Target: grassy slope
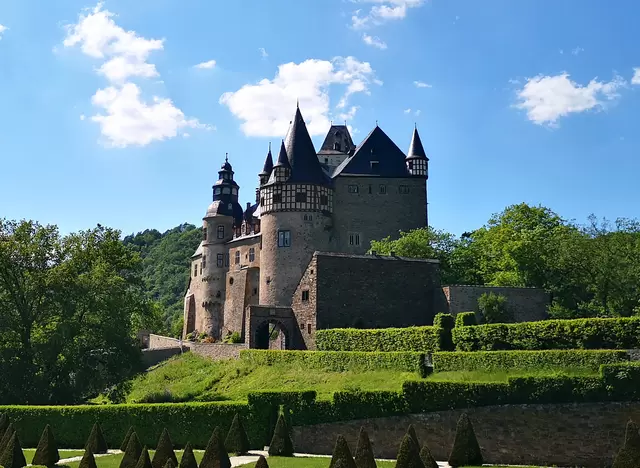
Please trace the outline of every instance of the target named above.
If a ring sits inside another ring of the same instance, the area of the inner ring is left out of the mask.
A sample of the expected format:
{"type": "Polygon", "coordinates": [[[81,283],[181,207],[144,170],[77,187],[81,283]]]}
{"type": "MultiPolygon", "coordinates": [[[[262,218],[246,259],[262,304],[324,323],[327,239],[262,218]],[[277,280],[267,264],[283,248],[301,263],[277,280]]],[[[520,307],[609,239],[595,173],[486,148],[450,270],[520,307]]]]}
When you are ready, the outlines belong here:
{"type": "MultiPolygon", "coordinates": [[[[313,389],[317,391],[320,399],[328,399],[335,391],[351,389],[372,390],[400,390],[404,381],[418,378],[417,374],[387,370],[374,372],[370,371],[329,372],[322,369],[311,369],[298,365],[277,365],[265,367],[257,367],[235,360],[217,362],[188,353],[167,362],[135,378],[127,402],[207,401],[226,400],[246,400],[248,392],[262,390],[294,390],[313,389]]],[[[549,371],[513,370],[500,372],[444,372],[431,375],[428,379],[452,381],[482,381],[505,382],[510,375],[533,375],[538,374],[549,375],[549,371]]],[[[573,375],[594,375],[591,371],[579,369],[563,369],[563,373],[573,375]]]]}

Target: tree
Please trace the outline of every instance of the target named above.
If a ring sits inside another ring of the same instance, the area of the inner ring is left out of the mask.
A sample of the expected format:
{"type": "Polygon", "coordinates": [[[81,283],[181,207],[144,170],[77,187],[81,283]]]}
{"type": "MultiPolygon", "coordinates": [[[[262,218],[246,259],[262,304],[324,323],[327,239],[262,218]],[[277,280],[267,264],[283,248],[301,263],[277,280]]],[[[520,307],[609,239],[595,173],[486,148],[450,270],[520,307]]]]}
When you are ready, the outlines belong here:
{"type": "Polygon", "coordinates": [[[448,461],[452,467],[456,467],[470,465],[477,465],[479,466],[483,464],[483,459],[480,447],[477,440],[470,420],[467,414],[463,413],[460,417],[457,423],[454,443],[448,461]]]}
{"type": "Polygon", "coordinates": [[[1,416],[0,414],[0,438],[1,440],[4,435],[4,433],[9,425],[10,422],[8,416],[7,418],[6,414],[2,414],[1,416]]]}
{"type": "Polygon", "coordinates": [[[419,451],[420,445],[415,428],[413,424],[408,425],[407,434],[411,437],[415,444],[419,451]]]}
{"type": "Polygon", "coordinates": [[[174,463],[174,467],[178,465],[178,461],[173,448],[173,443],[168,431],[165,427],[162,432],[155,451],[152,463],[153,468],[163,468],[169,459],[174,463]]]}
{"type": "Polygon", "coordinates": [[[15,433],[16,432],[12,423],[9,423],[1,440],[0,441],[0,455],[2,454],[9,443],[11,439],[11,438],[15,433]]]}
{"type": "Polygon", "coordinates": [[[356,468],[356,465],[345,439],[341,434],[337,437],[329,467],[330,468],[334,468],[339,465],[348,468],[356,468]]]}
{"type": "Polygon", "coordinates": [[[370,440],[364,427],[361,427],[360,430],[356,448],[354,460],[357,468],[376,468],[376,464],[370,440]]]}
{"type": "Polygon", "coordinates": [[[236,413],[232,422],[232,424],[225,440],[225,446],[228,451],[239,455],[247,453],[250,447],[248,437],[241,420],[240,415],[236,413]]]}
{"type": "Polygon", "coordinates": [[[268,452],[270,456],[279,456],[288,457],[293,456],[294,452],[293,443],[291,439],[287,425],[283,414],[279,414],[272,439],[270,443],[268,452]]]}
{"type": "Polygon", "coordinates": [[[56,441],[51,427],[47,423],[39,442],[31,464],[34,465],[40,465],[53,468],[60,459],[56,441]]]}
{"type": "Polygon", "coordinates": [[[509,322],[511,318],[507,307],[506,297],[504,295],[496,294],[490,292],[481,295],[478,299],[478,307],[483,317],[485,323],[502,323],[509,322]]]}

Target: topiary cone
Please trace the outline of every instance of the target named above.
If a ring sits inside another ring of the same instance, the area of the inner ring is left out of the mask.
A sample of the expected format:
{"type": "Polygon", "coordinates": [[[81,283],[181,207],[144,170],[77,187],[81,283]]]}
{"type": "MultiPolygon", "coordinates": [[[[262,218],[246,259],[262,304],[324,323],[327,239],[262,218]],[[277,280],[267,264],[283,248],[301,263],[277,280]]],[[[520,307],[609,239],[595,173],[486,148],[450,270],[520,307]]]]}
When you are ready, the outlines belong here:
{"type": "Polygon", "coordinates": [[[9,443],[15,431],[14,427],[12,423],[9,423],[9,424],[2,438],[2,440],[0,440],[0,455],[3,455],[2,454],[9,443]]]}
{"type": "Polygon", "coordinates": [[[361,427],[356,448],[354,460],[357,468],[375,468],[377,467],[369,437],[364,427],[361,427]]]}
{"type": "Polygon", "coordinates": [[[341,435],[338,435],[334,448],[329,468],[335,468],[340,465],[346,468],[356,468],[356,465],[349,448],[345,438],[341,435]]]}
{"type": "Polygon", "coordinates": [[[278,418],[272,439],[270,443],[268,452],[270,456],[278,456],[289,457],[293,456],[294,450],[293,445],[284,416],[281,413],[278,418]]]}
{"type": "Polygon", "coordinates": [[[85,450],[85,452],[81,460],[78,468],[97,468],[97,466],[93,454],[90,449],[89,450],[85,450]]]}
{"type": "Polygon", "coordinates": [[[53,432],[50,426],[47,424],[41,436],[35,454],[31,463],[33,465],[39,465],[46,466],[50,468],[54,467],[60,459],[59,453],[53,432]]]}
{"type": "Polygon", "coordinates": [[[135,468],[138,461],[142,452],[142,447],[136,433],[134,431],[130,437],[124,454],[119,467],[122,468],[135,468]]]}
{"type": "Polygon", "coordinates": [[[132,433],[135,432],[133,426],[131,426],[128,430],[121,444],[120,449],[123,453],[126,450],[129,439],[132,433]]]}
{"type": "Polygon", "coordinates": [[[221,438],[219,427],[216,427],[208,443],[199,468],[231,468],[231,463],[221,438]]]}
{"type": "Polygon", "coordinates": [[[17,434],[14,432],[10,440],[0,458],[0,465],[4,468],[21,468],[27,465],[17,434]]]}
{"type": "Polygon", "coordinates": [[[438,464],[432,455],[425,442],[420,451],[420,458],[425,468],[439,468],[438,464]]]}
{"type": "Polygon", "coordinates": [[[407,433],[413,440],[415,444],[418,448],[419,451],[421,446],[417,436],[415,428],[413,424],[410,424],[407,429],[407,433]]]}
{"type": "Polygon", "coordinates": [[[463,413],[457,422],[456,431],[454,442],[449,458],[448,463],[453,467],[468,465],[483,465],[483,457],[470,420],[467,414],[463,413]]]}
{"type": "Polygon", "coordinates": [[[241,455],[247,453],[250,447],[248,437],[241,420],[240,415],[236,413],[224,444],[227,451],[241,455]]]}
{"type": "Polygon", "coordinates": [[[135,466],[135,468],[152,468],[152,464],[149,455],[148,450],[146,446],[144,446],[141,453],[139,458],[135,466]]]}
{"type": "Polygon", "coordinates": [[[3,437],[6,430],[9,425],[9,418],[5,415],[7,414],[3,414],[1,415],[0,416],[0,440],[3,437]]]}
{"type": "Polygon", "coordinates": [[[164,428],[159,439],[152,463],[153,468],[163,468],[169,459],[173,462],[174,466],[178,466],[178,461],[173,448],[173,443],[170,437],[168,430],[164,428]]]}
{"type": "Polygon", "coordinates": [[[420,458],[419,449],[412,437],[408,433],[404,436],[399,449],[396,464],[396,468],[425,468],[420,458]]]}
{"type": "Polygon", "coordinates": [[[108,451],[108,447],[101,428],[97,421],[93,426],[85,447],[85,450],[90,449],[93,454],[106,454],[108,451]]]}
{"type": "Polygon", "coordinates": [[[624,444],[615,457],[612,468],[628,468],[640,466],[640,437],[638,425],[637,425],[631,420],[627,422],[624,444]]]}
{"type": "Polygon", "coordinates": [[[256,463],[255,468],[269,468],[269,466],[266,459],[263,455],[260,455],[260,456],[256,463]]]}
{"type": "Polygon", "coordinates": [[[179,468],[199,468],[195,457],[193,451],[191,444],[188,442],[185,447],[183,453],[180,463],[179,468]]]}
{"type": "Polygon", "coordinates": [[[165,464],[163,468],[177,468],[177,467],[176,463],[175,465],[172,459],[168,459],[165,464]]]}

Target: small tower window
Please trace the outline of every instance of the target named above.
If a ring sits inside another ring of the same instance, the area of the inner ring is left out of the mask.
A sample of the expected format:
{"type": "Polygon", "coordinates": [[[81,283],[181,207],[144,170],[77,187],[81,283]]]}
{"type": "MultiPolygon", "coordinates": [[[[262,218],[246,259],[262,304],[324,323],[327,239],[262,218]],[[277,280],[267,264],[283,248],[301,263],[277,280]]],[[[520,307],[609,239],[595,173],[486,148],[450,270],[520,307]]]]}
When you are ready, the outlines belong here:
{"type": "Polygon", "coordinates": [[[385,194],[387,193],[387,189],[386,185],[380,185],[379,188],[379,193],[381,194],[385,194]]]}
{"type": "Polygon", "coordinates": [[[290,247],[291,243],[291,234],[289,230],[280,230],[282,231],[278,231],[278,247],[290,247]]]}
{"type": "Polygon", "coordinates": [[[255,260],[255,250],[253,247],[249,249],[249,262],[254,262],[255,260]]]}
{"type": "Polygon", "coordinates": [[[214,192],[216,195],[220,195],[221,191],[221,189],[220,188],[216,188],[214,192]]]}
{"type": "Polygon", "coordinates": [[[324,158],[324,164],[328,164],[329,163],[329,159],[328,158],[324,158]]]}
{"type": "Polygon", "coordinates": [[[302,301],[309,301],[309,292],[308,290],[304,290],[303,292],[302,290],[302,301]]]}
{"type": "Polygon", "coordinates": [[[368,193],[371,194],[372,194],[372,185],[369,185],[368,188],[368,193]]]}
{"type": "Polygon", "coordinates": [[[235,188],[233,188],[232,191],[232,195],[238,195],[238,190],[235,188]]]}
{"type": "Polygon", "coordinates": [[[224,189],[223,187],[222,193],[225,194],[229,194],[231,193],[231,189],[227,187],[225,187],[224,189]]]}
{"type": "Polygon", "coordinates": [[[359,233],[355,233],[351,232],[353,233],[349,233],[349,245],[352,246],[359,246],[360,244],[360,235],[359,233]]]}
{"type": "Polygon", "coordinates": [[[202,267],[203,269],[206,268],[206,256],[203,255],[202,260],[202,267]]]}
{"type": "Polygon", "coordinates": [[[400,185],[399,188],[399,193],[402,194],[408,194],[409,192],[409,186],[405,185],[400,185]]]}
{"type": "Polygon", "coordinates": [[[205,226],[203,229],[203,240],[207,241],[207,229],[205,226]]]}
{"type": "Polygon", "coordinates": [[[408,166],[409,170],[413,170],[413,161],[409,161],[408,164],[408,166]]]}
{"type": "Polygon", "coordinates": [[[197,277],[198,273],[198,265],[196,264],[194,264],[194,268],[193,275],[195,277],[197,277]]]}
{"type": "Polygon", "coordinates": [[[217,238],[220,239],[224,239],[225,235],[225,230],[223,225],[219,225],[217,228],[217,238]]]}
{"type": "Polygon", "coordinates": [[[359,188],[358,185],[349,185],[348,188],[348,192],[351,193],[357,193],[359,192],[359,188]]]}
{"type": "Polygon", "coordinates": [[[240,263],[240,252],[238,249],[235,253],[235,260],[234,260],[236,265],[240,263]]]}
{"type": "Polygon", "coordinates": [[[282,194],[280,193],[274,193],[273,196],[273,203],[282,203],[282,194]]]}
{"type": "Polygon", "coordinates": [[[223,174],[223,179],[227,180],[229,178],[228,174],[224,173],[226,174],[223,174]]]}
{"type": "Polygon", "coordinates": [[[217,267],[223,267],[224,263],[224,254],[217,254],[217,267]]]}
{"type": "Polygon", "coordinates": [[[320,204],[323,205],[328,205],[328,196],[326,195],[320,195],[320,204]]]}
{"type": "Polygon", "coordinates": [[[203,266],[201,262],[200,267],[200,275],[202,275],[203,270],[203,266]]]}
{"type": "Polygon", "coordinates": [[[229,267],[230,259],[230,254],[228,253],[226,254],[225,255],[225,267],[229,267]]]}
{"type": "Polygon", "coordinates": [[[306,203],[307,199],[307,195],[306,192],[296,192],[295,197],[295,201],[301,203],[306,203]]]}

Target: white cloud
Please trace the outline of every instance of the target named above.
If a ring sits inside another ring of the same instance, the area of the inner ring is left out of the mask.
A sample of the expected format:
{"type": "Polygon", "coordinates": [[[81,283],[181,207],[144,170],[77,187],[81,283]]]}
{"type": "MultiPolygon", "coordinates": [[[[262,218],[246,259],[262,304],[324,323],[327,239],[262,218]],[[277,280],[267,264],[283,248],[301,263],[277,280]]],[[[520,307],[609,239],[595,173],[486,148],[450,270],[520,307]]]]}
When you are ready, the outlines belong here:
{"type": "Polygon", "coordinates": [[[340,121],[347,121],[352,120],[355,116],[356,113],[359,108],[359,106],[351,106],[351,107],[347,112],[341,113],[338,116],[337,120],[340,121]]]}
{"type": "Polygon", "coordinates": [[[212,69],[215,67],[216,63],[216,61],[214,60],[208,60],[210,61],[202,62],[194,66],[195,68],[202,69],[212,69]]]}
{"type": "Polygon", "coordinates": [[[608,82],[597,81],[594,77],[587,85],[581,85],[569,79],[569,73],[565,72],[554,76],[544,76],[540,75],[529,79],[517,94],[519,101],[515,107],[526,110],[528,119],[539,125],[557,126],[557,120],[572,113],[578,113],[594,109],[602,109],[607,101],[615,100],[619,95],[617,90],[626,84],[622,78],[616,77],[608,82]]]}
{"type": "Polygon", "coordinates": [[[408,108],[404,110],[405,115],[406,114],[410,114],[412,110],[411,108],[408,108]]]}
{"type": "MultiPolygon", "coordinates": [[[[324,134],[331,121],[329,89],[342,88],[342,94],[335,109],[345,109],[352,94],[360,93],[368,94],[371,83],[382,84],[374,78],[374,71],[369,63],[359,61],[353,57],[337,57],[332,60],[309,59],[298,64],[292,62],[280,65],[274,79],[263,79],[256,84],[248,84],[233,92],[224,93],[220,98],[220,103],[226,105],[235,116],[243,121],[241,128],[246,136],[283,136],[286,132],[298,99],[310,133],[314,135],[324,134]]],[[[346,112],[341,112],[338,117],[354,117],[358,106],[353,106],[346,112]]]]}
{"type": "Polygon", "coordinates": [[[417,118],[418,117],[421,115],[421,109],[420,111],[419,109],[415,111],[414,114],[417,118]]]}
{"type": "Polygon", "coordinates": [[[387,49],[387,44],[376,36],[371,36],[366,34],[366,33],[364,34],[363,35],[363,40],[365,44],[375,47],[382,50],[387,49]]]}
{"type": "Polygon", "coordinates": [[[262,58],[267,58],[268,56],[268,54],[265,48],[260,47],[258,50],[259,50],[262,58]]]}
{"type": "Polygon", "coordinates": [[[149,103],[143,100],[139,86],[129,80],[136,78],[154,78],[160,76],[154,64],[148,62],[151,52],[164,50],[164,40],[143,38],[134,31],[127,31],[115,23],[113,13],[102,8],[102,3],[98,3],[95,7],[81,14],[76,24],[66,26],[66,36],[63,42],[64,47],[80,47],[82,53],[104,61],[96,71],[107,79],[109,86],[96,92],[92,98],[92,103],[103,110],[103,113],[92,116],[91,121],[98,123],[107,146],[124,147],[132,145],[144,146],[154,141],[175,137],[183,128],[212,128],[199,123],[196,119],[187,119],[182,111],[174,106],[171,100],[154,96],[149,103]]]}
{"type": "Polygon", "coordinates": [[[418,88],[430,88],[433,86],[425,82],[419,81],[414,81],[413,84],[418,88]]]}
{"type": "Polygon", "coordinates": [[[1,24],[0,25],[0,40],[2,37],[3,33],[7,31],[8,29],[7,27],[1,24]]]}
{"type": "Polygon", "coordinates": [[[631,83],[634,85],[640,85],[640,67],[635,67],[634,70],[634,74],[631,80],[631,83]]]}
{"type": "Polygon", "coordinates": [[[414,111],[410,108],[408,108],[403,111],[403,113],[408,115],[411,114],[415,115],[416,117],[420,116],[421,112],[419,109],[414,111]]]}
{"type": "Polygon", "coordinates": [[[579,46],[571,50],[572,55],[576,55],[576,56],[582,52],[584,52],[584,50],[583,48],[579,46]]]}
{"type": "Polygon", "coordinates": [[[368,9],[364,14],[361,9],[354,12],[352,18],[352,27],[355,29],[362,29],[369,28],[373,26],[377,26],[389,21],[398,20],[405,18],[409,9],[421,6],[425,0],[353,0],[358,3],[362,3],[375,4],[368,9]]]}

